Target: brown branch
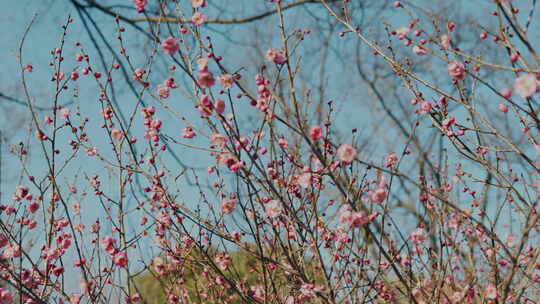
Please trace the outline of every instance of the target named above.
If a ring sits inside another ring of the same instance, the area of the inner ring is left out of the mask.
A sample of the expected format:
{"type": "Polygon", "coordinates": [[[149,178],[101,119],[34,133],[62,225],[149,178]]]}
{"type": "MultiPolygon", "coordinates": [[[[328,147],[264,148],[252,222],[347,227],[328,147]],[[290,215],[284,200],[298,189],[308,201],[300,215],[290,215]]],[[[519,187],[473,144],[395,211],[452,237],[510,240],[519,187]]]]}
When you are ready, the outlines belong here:
{"type": "MultiPolygon", "coordinates": [[[[157,16],[150,16],[131,18],[126,17],[119,14],[107,7],[99,4],[92,0],[84,0],[89,4],[87,5],[98,9],[109,15],[116,17],[126,22],[132,23],[147,22],[161,22],[183,24],[193,23],[191,19],[175,17],[157,16]]],[[[205,24],[239,24],[253,22],[270,16],[277,13],[279,9],[275,9],[256,15],[242,18],[224,19],[206,19],[205,24]]],[[[306,4],[313,4],[322,3],[322,0],[299,0],[299,1],[288,4],[281,7],[282,11],[306,4]]],[[[338,0],[326,1],[329,2],[334,2],[338,0]]]]}
{"type": "MultiPolygon", "coordinates": [[[[2,99],[15,104],[27,107],[28,106],[27,102],[23,101],[13,97],[8,96],[2,93],[0,93],[0,99],[2,99]]],[[[47,107],[35,106],[34,104],[34,108],[37,110],[42,111],[52,110],[55,108],[53,107],[47,107]]],[[[72,101],[69,102],[63,105],[64,106],[70,105],[74,102],[72,101]]],[[[0,103],[1,105],[1,101],[0,103]]]]}

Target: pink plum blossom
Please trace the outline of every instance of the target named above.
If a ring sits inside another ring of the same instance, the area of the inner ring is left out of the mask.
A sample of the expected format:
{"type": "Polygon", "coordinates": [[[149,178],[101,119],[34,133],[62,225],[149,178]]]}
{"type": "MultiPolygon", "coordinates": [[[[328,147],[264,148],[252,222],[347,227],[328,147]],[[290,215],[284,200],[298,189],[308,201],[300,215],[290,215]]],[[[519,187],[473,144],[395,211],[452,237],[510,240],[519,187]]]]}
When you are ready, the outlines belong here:
{"type": "Polygon", "coordinates": [[[191,0],[192,6],[194,8],[200,8],[205,6],[206,5],[205,0],[191,0]]]}
{"type": "Polygon", "coordinates": [[[205,15],[199,12],[195,12],[192,17],[192,21],[195,26],[201,26],[205,21],[205,15]]]}
{"type": "Polygon", "coordinates": [[[452,78],[456,80],[460,80],[464,79],[465,73],[465,69],[463,63],[456,61],[451,61],[448,65],[447,69],[449,74],[452,78]]]}
{"type": "Polygon", "coordinates": [[[523,98],[527,98],[532,96],[532,95],[538,91],[539,86],[539,82],[534,74],[524,74],[515,79],[514,83],[513,88],[516,93],[523,98]]]}
{"type": "Polygon", "coordinates": [[[113,259],[114,264],[120,267],[124,268],[127,266],[128,262],[127,253],[124,251],[114,254],[113,259]]]}
{"type": "Polygon", "coordinates": [[[392,153],[388,155],[385,163],[385,167],[390,167],[396,163],[398,159],[396,153],[392,153]]]}
{"type": "Polygon", "coordinates": [[[198,79],[197,81],[200,86],[204,88],[208,88],[212,87],[215,83],[215,79],[212,73],[208,71],[203,71],[199,73],[198,79]]]}
{"type": "Polygon", "coordinates": [[[164,53],[169,55],[173,55],[177,53],[179,49],[179,43],[176,39],[172,37],[169,37],[162,41],[161,46],[162,49],[164,53]]]}
{"type": "Polygon", "coordinates": [[[21,249],[19,245],[15,243],[9,243],[4,249],[3,253],[3,257],[8,259],[12,258],[16,258],[21,256],[21,249]]]}
{"type": "Polygon", "coordinates": [[[184,128],[182,132],[182,134],[183,138],[187,138],[190,139],[196,136],[196,134],[192,126],[187,126],[189,127],[184,128]]]}
{"type": "Polygon", "coordinates": [[[118,129],[115,129],[111,130],[111,137],[112,137],[117,140],[121,140],[123,137],[123,131],[122,131],[118,129]]]}
{"type": "Polygon", "coordinates": [[[226,136],[221,134],[213,134],[211,137],[211,145],[215,147],[222,148],[224,148],[228,140],[226,136]]]}
{"type": "Polygon", "coordinates": [[[423,56],[421,55],[426,55],[427,53],[425,49],[422,46],[416,45],[413,48],[413,52],[418,55],[423,56]]]}
{"type": "Polygon", "coordinates": [[[387,196],[386,190],[383,187],[379,187],[371,193],[371,200],[375,203],[383,203],[387,196]]]}
{"type": "Polygon", "coordinates": [[[499,293],[496,286],[494,284],[490,283],[486,286],[485,290],[486,298],[491,300],[495,300],[499,297],[499,293]]]}
{"type": "Polygon", "coordinates": [[[148,0],[133,0],[134,3],[137,11],[138,12],[140,13],[144,11],[145,7],[148,3],[148,0]]]}
{"type": "Polygon", "coordinates": [[[221,209],[222,213],[227,214],[228,214],[232,213],[235,209],[238,202],[234,199],[225,199],[227,200],[223,200],[221,204],[221,209]]]}
{"type": "Polygon", "coordinates": [[[357,228],[369,223],[370,219],[368,215],[361,211],[353,211],[350,205],[347,204],[342,207],[339,212],[339,220],[342,225],[346,227],[355,227],[357,228]]]}
{"type": "Polygon", "coordinates": [[[269,61],[273,61],[275,63],[279,65],[283,64],[286,62],[286,58],[283,55],[281,51],[276,50],[272,48],[270,48],[267,52],[266,57],[269,61]]]}
{"type": "Polygon", "coordinates": [[[266,216],[271,218],[275,218],[279,216],[283,213],[283,209],[279,201],[276,200],[272,200],[266,204],[265,207],[265,212],[266,216]]]}
{"type": "Polygon", "coordinates": [[[400,40],[404,39],[409,32],[411,30],[407,27],[403,27],[401,28],[400,28],[395,31],[398,38],[400,40]]]}
{"type": "Polygon", "coordinates": [[[509,88],[504,88],[501,92],[502,97],[506,99],[510,99],[510,98],[512,94],[512,90],[508,89],[509,88]]]}
{"type": "Polygon", "coordinates": [[[432,104],[430,102],[423,100],[420,104],[420,111],[423,113],[428,113],[430,112],[432,108],[432,104]]]}
{"type": "Polygon", "coordinates": [[[60,116],[65,119],[68,119],[70,115],[70,109],[66,108],[63,108],[60,112],[60,116]]]}
{"type": "Polygon", "coordinates": [[[451,44],[452,41],[451,40],[450,36],[446,35],[442,35],[441,38],[441,45],[445,48],[449,48],[451,44]]]}
{"type": "Polygon", "coordinates": [[[312,174],[310,173],[302,173],[298,178],[298,184],[303,188],[308,188],[311,186],[312,180],[312,174]]]}
{"type": "Polygon", "coordinates": [[[0,289],[0,304],[13,304],[13,294],[11,291],[1,288],[0,289]]]}
{"type": "Polygon", "coordinates": [[[159,84],[157,88],[157,93],[161,98],[166,99],[170,96],[170,91],[169,87],[165,84],[159,84]]]}
{"type": "Polygon", "coordinates": [[[226,89],[230,89],[231,88],[234,81],[234,79],[232,75],[228,74],[224,74],[219,77],[219,80],[222,87],[226,89]]]}
{"type": "Polygon", "coordinates": [[[343,162],[348,164],[353,162],[356,157],[357,153],[357,151],[352,145],[348,144],[343,144],[338,148],[337,153],[337,155],[339,159],[343,162]]]}
{"type": "Polygon", "coordinates": [[[225,101],[221,99],[217,98],[213,106],[217,114],[223,114],[225,110],[225,101]]]}
{"type": "Polygon", "coordinates": [[[423,228],[417,228],[415,229],[414,229],[410,236],[411,239],[414,245],[415,244],[417,246],[422,245],[426,238],[426,236],[425,232],[423,228]]]}
{"type": "Polygon", "coordinates": [[[322,129],[319,125],[310,127],[309,131],[309,135],[312,140],[317,140],[321,138],[322,138],[323,134],[322,129]]]}

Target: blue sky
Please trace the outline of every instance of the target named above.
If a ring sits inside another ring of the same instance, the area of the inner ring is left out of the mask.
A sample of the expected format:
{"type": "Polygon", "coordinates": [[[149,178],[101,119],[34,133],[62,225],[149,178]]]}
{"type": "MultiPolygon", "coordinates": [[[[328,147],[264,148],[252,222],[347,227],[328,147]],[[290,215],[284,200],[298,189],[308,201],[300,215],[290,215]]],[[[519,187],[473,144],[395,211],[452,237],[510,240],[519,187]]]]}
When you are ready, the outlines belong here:
{"type": "MultiPolygon", "coordinates": [[[[47,65],[50,59],[50,49],[57,47],[61,31],[60,25],[64,23],[68,14],[72,14],[76,21],[70,26],[66,58],[73,58],[77,52],[73,45],[74,41],[80,41],[95,59],[96,53],[76,12],[68,1],[8,0],[0,12],[0,38],[0,61],[3,68],[0,74],[0,92],[22,100],[23,96],[21,88],[17,58],[17,51],[24,29],[36,13],[37,18],[25,46],[25,63],[33,63],[34,71],[29,77],[29,86],[37,104],[45,106],[49,104],[53,87],[47,80],[50,76],[50,69],[47,65]]],[[[367,89],[340,77],[354,70],[348,59],[337,55],[331,49],[327,66],[332,77],[324,80],[328,85],[327,97],[336,100],[336,108],[339,112],[335,121],[344,130],[357,126],[361,132],[369,133],[372,126],[380,123],[364,101],[367,89]]],[[[210,26],[214,31],[212,35],[217,51],[227,59],[231,68],[245,67],[251,77],[258,69],[252,65],[259,54],[254,50],[246,53],[237,52],[243,45],[250,45],[256,38],[260,40],[262,50],[279,46],[277,37],[264,32],[267,28],[258,28],[261,32],[259,36],[255,36],[255,28],[250,26],[210,26]]],[[[17,119],[27,117],[26,108],[1,102],[0,127],[20,140],[26,140],[28,124],[17,124],[17,119]]],[[[67,95],[62,98],[62,102],[75,101],[75,105],[80,107],[82,113],[97,113],[97,95],[95,86],[91,81],[80,79],[80,98],[74,99],[67,95]]],[[[18,165],[14,157],[3,158],[4,175],[2,185],[3,200],[8,198],[19,179],[18,165]]],[[[210,157],[186,148],[174,146],[175,151],[185,163],[203,168],[214,163],[210,157]]],[[[304,21],[316,15],[324,16],[324,11],[308,8],[287,11],[288,21],[298,27],[305,25],[304,21]]],[[[209,7],[207,15],[219,14],[220,5],[241,15],[249,15],[257,9],[243,1],[240,5],[229,5],[233,2],[215,1],[217,7],[209,7]]],[[[175,91],[170,100],[171,106],[187,118],[196,114],[189,99],[175,91]]],[[[384,18],[397,28],[406,25],[406,19],[395,11],[390,10],[381,15],[368,15],[363,17],[379,22],[384,18]]],[[[144,40],[129,28],[126,36],[130,41],[131,52],[136,63],[143,65],[142,57],[136,55],[138,50],[145,50],[144,40]]],[[[101,169],[94,167],[84,160],[67,168],[73,177],[78,172],[103,175],[102,182],[106,182],[106,173],[101,169]]],[[[185,203],[195,205],[199,201],[198,191],[183,181],[179,186],[185,203]]],[[[97,122],[91,122],[90,136],[97,147],[105,151],[108,145],[97,122]]],[[[176,123],[172,115],[162,114],[167,134],[179,134],[184,125],[176,123]]],[[[114,26],[112,20],[99,14],[93,14],[105,35],[114,35],[114,26]]],[[[303,59],[309,66],[317,66],[318,57],[309,58],[310,51],[315,55],[319,46],[308,42],[301,50],[306,54],[303,59]]],[[[346,50],[350,54],[355,53],[347,49],[352,38],[341,39],[336,35],[332,35],[330,42],[335,49],[346,50]]],[[[490,5],[488,0],[460,1],[463,10],[474,15],[477,5],[490,5]]],[[[43,172],[43,160],[39,158],[39,150],[34,150],[29,167],[30,171],[43,172]]],[[[133,97],[125,87],[119,87],[118,100],[126,105],[126,110],[131,108],[133,97]]],[[[98,213],[99,208],[82,208],[95,211],[83,214],[88,224],[102,215],[98,213]]],[[[164,65],[160,62],[156,65],[160,71],[154,74],[152,79],[156,84],[165,78],[164,65]]],[[[77,179],[64,179],[65,184],[88,184],[81,178],[77,179]]],[[[180,172],[180,168],[171,158],[165,158],[173,171],[180,172]]],[[[193,142],[204,146],[208,142],[201,136],[193,142]]],[[[317,73],[305,72],[312,77],[313,83],[318,83],[317,73]]],[[[270,17],[265,26],[275,26],[270,17]]],[[[383,131],[390,142],[393,134],[383,131]]],[[[84,204],[97,204],[88,198],[84,204]]],[[[111,58],[110,53],[103,48],[107,58],[111,58]]],[[[247,118],[251,112],[248,108],[244,113],[247,118]]],[[[526,6],[528,1],[515,1],[526,6]]],[[[416,3],[428,3],[431,1],[416,1],[416,3]]],[[[73,60],[69,60],[67,64],[73,66],[73,60]]],[[[130,1],[120,1],[129,5],[130,1]]],[[[373,27],[381,27],[380,22],[373,27]]]]}

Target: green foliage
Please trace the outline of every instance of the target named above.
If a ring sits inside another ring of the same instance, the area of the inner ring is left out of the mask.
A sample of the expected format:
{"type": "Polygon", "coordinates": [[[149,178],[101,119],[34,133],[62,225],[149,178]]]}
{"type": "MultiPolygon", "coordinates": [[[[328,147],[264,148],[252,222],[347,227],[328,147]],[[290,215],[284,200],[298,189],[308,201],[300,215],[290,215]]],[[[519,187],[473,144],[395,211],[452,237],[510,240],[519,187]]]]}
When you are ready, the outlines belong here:
{"type": "MultiPolygon", "coordinates": [[[[221,271],[214,262],[216,257],[226,255],[212,248],[204,252],[194,248],[185,252],[181,260],[172,262],[170,258],[164,259],[163,268],[173,268],[158,276],[156,269],[156,261],[146,271],[134,278],[140,294],[148,304],[167,303],[167,290],[172,290],[171,293],[177,295],[182,292],[187,292],[190,302],[211,304],[216,303],[224,303],[233,304],[246,303],[234,288],[222,289],[217,287],[211,280],[217,276],[223,275],[226,279],[234,285],[239,285],[243,287],[245,292],[254,286],[259,285],[266,286],[268,292],[275,295],[277,290],[281,295],[291,292],[285,288],[291,285],[291,280],[297,281],[298,287],[303,281],[282,269],[277,268],[273,271],[268,271],[269,263],[263,263],[250,252],[243,250],[229,252],[227,256],[230,260],[230,267],[225,271],[221,271]],[[208,279],[201,274],[205,268],[209,273],[208,279]],[[207,294],[208,298],[202,298],[203,294],[207,294]]],[[[313,261],[306,262],[304,261],[301,266],[306,272],[307,277],[314,278],[316,284],[323,284],[322,275],[316,273],[313,261]]],[[[266,257],[278,258],[278,254],[274,252],[273,254],[265,253],[266,257]]]]}
{"type": "MultiPolygon", "coordinates": [[[[206,279],[200,275],[204,268],[210,269],[212,264],[208,261],[219,254],[216,249],[210,249],[204,253],[197,249],[191,249],[182,259],[180,269],[173,270],[162,276],[158,276],[155,269],[149,269],[135,278],[135,281],[140,294],[148,304],[167,303],[167,294],[166,290],[174,286],[179,287],[187,291],[192,302],[216,303],[218,302],[203,301],[200,297],[201,292],[212,292],[207,289],[208,283],[206,279]]],[[[254,284],[257,280],[257,276],[255,272],[250,272],[256,264],[256,259],[250,254],[244,251],[234,251],[229,254],[231,260],[229,270],[224,272],[231,281],[235,281],[244,278],[247,285],[254,284]]],[[[226,302],[234,304],[239,303],[243,303],[239,297],[232,290],[225,295],[232,298],[226,302]]]]}

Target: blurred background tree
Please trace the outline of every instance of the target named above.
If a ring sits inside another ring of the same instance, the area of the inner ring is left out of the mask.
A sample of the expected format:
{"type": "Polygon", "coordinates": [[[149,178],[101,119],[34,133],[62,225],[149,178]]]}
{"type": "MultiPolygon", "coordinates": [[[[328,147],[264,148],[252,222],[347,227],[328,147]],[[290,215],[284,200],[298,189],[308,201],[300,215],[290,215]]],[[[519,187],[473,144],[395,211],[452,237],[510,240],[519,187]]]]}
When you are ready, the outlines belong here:
{"type": "MultiPolygon", "coordinates": [[[[278,269],[275,264],[268,262],[265,270],[260,268],[261,263],[251,252],[257,248],[253,245],[249,245],[250,250],[236,250],[228,252],[219,252],[214,248],[205,249],[194,246],[187,250],[183,249],[183,254],[179,256],[155,257],[145,271],[135,276],[134,281],[141,297],[149,304],[167,303],[167,294],[173,294],[185,301],[200,303],[229,303],[234,304],[247,302],[232,288],[224,288],[222,293],[216,293],[217,288],[208,288],[216,284],[222,284],[226,286],[230,281],[219,282],[226,276],[228,280],[240,281],[242,286],[237,286],[237,290],[251,289],[247,292],[256,299],[261,298],[264,293],[261,272],[265,271],[273,273],[270,279],[277,289],[290,294],[297,294],[301,288],[302,280],[298,276],[288,273],[286,269],[278,269]],[[297,290],[287,290],[285,286],[290,286],[290,280],[297,280],[297,290]],[[209,257],[214,257],[214,263],[208,263],[209,257]]],[[[323,277],[314,259],[307,259],[302,262],[309,271],[304,275],[312,280],[314,285],[323,284],[323,277]]],[[[280,256],[277,251],[264,256],[268,259],[280,256]]],[[[289,256],[295,253],[290,252],[289,256]]]]}

